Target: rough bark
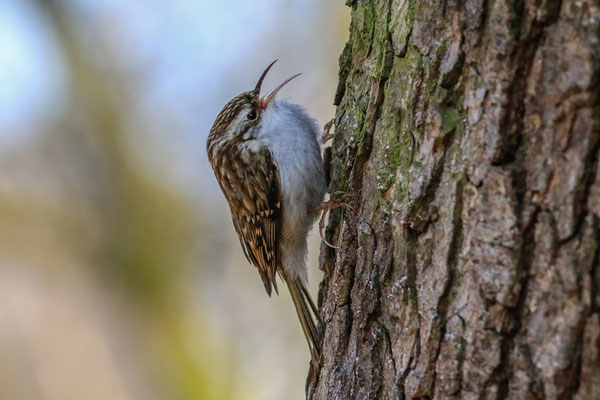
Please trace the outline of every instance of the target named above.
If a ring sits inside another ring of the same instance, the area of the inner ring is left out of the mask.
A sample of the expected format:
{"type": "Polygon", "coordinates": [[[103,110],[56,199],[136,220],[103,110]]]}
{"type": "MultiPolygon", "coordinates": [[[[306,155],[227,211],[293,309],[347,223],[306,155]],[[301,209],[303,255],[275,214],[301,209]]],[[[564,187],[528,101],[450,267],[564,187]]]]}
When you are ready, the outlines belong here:
{"type": "Polygon", "coordinates": [[[336,97],[336,131],[331,152],[331,190],[352,192],[355,211],[333,211],[326,237],[340,249],[321,247],[321,265],[325,275],[318,302],[325,323],[322,367],[306,382],[309,399],[600,399],[600,158],[600,3],[596,0],[493,0],[422,0],[348,1],[352,9],[351,36],[340,58],[340,80],[336,97]]]}

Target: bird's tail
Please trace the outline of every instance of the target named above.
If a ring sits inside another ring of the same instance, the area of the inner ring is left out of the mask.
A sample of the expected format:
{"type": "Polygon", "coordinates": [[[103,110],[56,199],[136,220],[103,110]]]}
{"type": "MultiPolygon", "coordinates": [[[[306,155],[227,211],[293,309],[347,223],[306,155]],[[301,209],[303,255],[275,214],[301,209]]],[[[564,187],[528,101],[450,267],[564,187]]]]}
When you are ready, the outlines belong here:
{"type": "Polygon", "coordinates": [[[315,369],[319,364],[321,350],[320,341],[320,337],[312,312],[319,321],[318,311],[307,290],[303,284],[295,278],[285,279],[295,307],[305,336],[307,340],[311,355],[313,366],[315,369]]]}

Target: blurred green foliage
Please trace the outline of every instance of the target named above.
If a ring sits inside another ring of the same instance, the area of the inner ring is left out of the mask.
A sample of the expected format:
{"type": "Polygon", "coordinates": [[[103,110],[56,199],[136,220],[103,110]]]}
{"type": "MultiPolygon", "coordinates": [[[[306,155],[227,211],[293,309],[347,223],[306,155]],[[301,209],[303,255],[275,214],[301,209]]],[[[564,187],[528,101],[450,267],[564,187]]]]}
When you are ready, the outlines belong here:
{"type": "MultiPolygon", "coordinates": [[[[67,127],[64,138],[48,138],[72,142],[63,148],[60,157],[73,157],[72,163],[63,160],[66,164],[78,165],[80,176],[95,181],[93,194],[85,193],[99,218],[101,237],[91,264],[108,285],[115,287],[134,305],[133,311],[143,314],[153,350],[151,355],[160,365],[169,398],[192,399],[231,399],[233,361],[204,341],[202,336],[190,337],[178,291],[185,261],[186,247],[191,239],[190,215],[183,200],[156,178],[148,176],[136,163],[126,144],[128,129],[132,129],[131,120],[127,114],[133,107],[135,89],[114,71],[109,72],[97,62],[108,61],[102,58],[102,49],[94,45],[93,31],[82,34],[76,17],[66,2],[38,0],[37,5],[44,11],[50,26],[60,44],[68,71],[71,104],[66,107],[78,114],[77,118],[66,117],[61,123],[67,127]]],[[[111,59],[109,64],[118,65],[120,60],[111,59]]],[[[140,123],[134,129],[143,129],[140,123]]]]}

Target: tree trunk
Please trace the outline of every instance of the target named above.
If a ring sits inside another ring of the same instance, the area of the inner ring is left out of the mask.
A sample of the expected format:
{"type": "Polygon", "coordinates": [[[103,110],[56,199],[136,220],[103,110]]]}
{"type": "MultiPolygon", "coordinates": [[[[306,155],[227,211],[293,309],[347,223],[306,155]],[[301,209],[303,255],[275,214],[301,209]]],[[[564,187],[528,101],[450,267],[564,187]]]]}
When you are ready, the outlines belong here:
{"type": "Polygon", "coordinates": [[[600,164],[600,2],[596,0],[494,0],[422,0],[351,0],[352,16],[349,41],[340,58],[340,81],[336,97],[336,131],[331,152],[331,190],[352,193],[354,211],[333,211],[326,238],[340,248],[321,248],[321,265],[325,275],[318,300],[325,325],[322,365],[306,384],[309,399],[600,399],[600,164]]]}

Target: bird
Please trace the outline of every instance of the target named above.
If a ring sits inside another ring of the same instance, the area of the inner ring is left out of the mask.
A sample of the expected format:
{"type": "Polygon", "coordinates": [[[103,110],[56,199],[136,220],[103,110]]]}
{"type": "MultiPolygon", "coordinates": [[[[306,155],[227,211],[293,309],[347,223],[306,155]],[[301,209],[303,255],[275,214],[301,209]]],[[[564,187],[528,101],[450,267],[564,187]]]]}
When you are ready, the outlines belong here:
{"type": "Polygon", "coordinates": [[[311,354],[311,365],[318,365],[321,353],[320,331],[317,324],[321,322],[318,311],[308,291],[307,272],[307,236],[317,217],[316,210],[326,210],[330,203],[323,201],[327,188],[326,178],[320,147],[320,139],[323,133],[317,122],[303,106],[284,100],[275,99],[278,92],[288,83],[301,74],[296,74],[285,80],[261,97],[261,89],[264,78],[277,60],[274,60],[261,74],[253,90],[241,93],[227,102],[217,116],[209,132],[206,144],[209,162],[230,209],[233,225],[247,260],[257,269],[265,289],[270,298],[273,289],[278,294],[277,275],[285,283],[289,291],[311,354]]]}

